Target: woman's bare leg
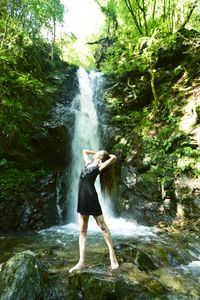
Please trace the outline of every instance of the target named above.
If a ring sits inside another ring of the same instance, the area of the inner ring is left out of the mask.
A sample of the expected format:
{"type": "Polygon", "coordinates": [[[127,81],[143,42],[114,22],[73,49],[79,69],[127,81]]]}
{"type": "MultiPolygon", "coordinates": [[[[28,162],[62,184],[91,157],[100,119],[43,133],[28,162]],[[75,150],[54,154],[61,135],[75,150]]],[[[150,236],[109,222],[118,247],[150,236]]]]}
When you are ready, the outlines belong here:
{"type": "Polygon", "coordinates": [[[97,224],[100,228],[101,229],[105,240],[109,250],[109,254],[110,258],[111,266],[112,269],[117,269],[119,266],[115,253],[113,247],[111,235],[109,230],[105,222],[103,215],[99,215],[101,216],[94,216],[95,220],[96,220],[97,224]]]}
{"type": "Polygon", "coordinates": [[[89,216],[83,215],[80,214],[79,217],[80,230],[79,239],[79,260],[77,264],[68,271],[70,272],[84,268],[85,264],[85,256],[86,248],[87,234],[88,224],[89,216]]]}

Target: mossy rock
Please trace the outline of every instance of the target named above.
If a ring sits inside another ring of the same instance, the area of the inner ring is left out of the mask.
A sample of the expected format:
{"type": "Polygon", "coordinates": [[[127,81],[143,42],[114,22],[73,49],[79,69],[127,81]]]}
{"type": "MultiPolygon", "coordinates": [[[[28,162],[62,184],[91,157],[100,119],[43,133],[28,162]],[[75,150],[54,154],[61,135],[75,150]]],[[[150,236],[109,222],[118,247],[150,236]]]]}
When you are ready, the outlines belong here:
{"type": "Polygon", "coordinates": [[[123,263],[120,268],[120,272],[118,276],[116,287],[116,293],[120,299],[125,300],[123,299],[130,300],[135,299],[139,300],[139,299],[143,300],[148,299],[157,299],[158,294],[161,300],[164,295],[168,300],[167,295],[167,291],[165,287],[160,282],[155,279],[149,274],[145,272],[140,270],[137,266],[131,263],[123,263]]]}
{"type": "Polygon", "coordinates": [[[186,299],[199,299],[200,291],[199,281],[194,282],[194,280],[190,278],[190,276],[189,272],[184,272],[180,270],[174,271],[174,269],[170,268],[160,268],[160,269],[153,272],[159,282],[168,289],[170,289],[178,295],[183,296],[185,300],[186,298],[184,297],[189,297],[186,299]]]}
{"type": "Polygon", "coordinates": [[[120,262],[133,263],[142,271],[149,271],[157,269],[158,267],[157,261],[153,260],[150,253],[146,253],[142,250],[133,246],[128,244],[120,243],[118,247],[119,247],[120,250],[118,252],[118,258],[120,262]]]}
{"type": "Polygon", "coordinates": [[[94,268],[90,269],[86,269],[79,272],[73,272],[69,279],[69,286],[71,291],[75,291],[80,294],[82,295],[83,299],[92,300],[97,300],[101,299],[108,300],[116,299],[115,288],[116,278],[112,276],[111,272],[108,272],[102,268],[94,268]]]}
{"type": "Polygon", "coordinates": [[[76,272],[72,273],[69,278],[69,286],[74,298],[72,299],[78,299],[78,294],[84,300],[133,300],[146,299],[148,300],[155,299],[156,295],[166,295],[166,288],[159,282],[158,282],[148,274],[139,270],[138,267],[131,263],[123,263],[118,270],[114,271],[110,271],[102,267],[91,268],[76,272]]]}
{"type": "Polygon", "coordinates": [[[44,291],[45,283],[45,277],[46,273],[44,268],[36,257],[35,253],[29,251],[25,251],[18,254],[13,257],[9,260],[3,265],[2,270],[0,274],[0,300],[20,300],[24,299],[33,300],[39,299],[42,295],[44,291]]]}

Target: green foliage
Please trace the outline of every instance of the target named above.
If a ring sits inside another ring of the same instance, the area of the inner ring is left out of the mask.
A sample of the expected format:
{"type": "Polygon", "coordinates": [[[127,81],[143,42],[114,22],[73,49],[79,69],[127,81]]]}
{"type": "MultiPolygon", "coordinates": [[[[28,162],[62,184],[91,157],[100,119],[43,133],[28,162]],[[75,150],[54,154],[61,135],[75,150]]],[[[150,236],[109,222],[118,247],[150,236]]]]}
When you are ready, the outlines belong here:
{"type": "MultiPolygon", "coordinates": [[[[134,0],[112,1],[116,23],[112,14],[107,14],[110,9],[108,4],[106,8],[106,1],[98,1],[105,9],[107,21],[103,33],[111,43],[102,43],[101,49],[103,54],[98,62],[102,70],[112,76],[113,83],[117,82],[106,94],[106,99],[114,114],[113,119],[114,124],[122,129],[123,134],[116,138],[115,150],[125,160],[132,156],[132,152],[137,151],[134,142],[134,133],[142,140],[141,154],[148,157],[149,176],[155,176],[161,184],[172,186],[175,177],[184,174],[194,177],[198,176],[198,155],[196,147],[192,144],[189,136],[179,130],[179,124],[188,87],[199,74],[199,32],[200,28],[199,11],[199,3],[195,0],[164,1],[156,0],[150,1],[134,0]]],[[[197,113],[199,121],[199,111],[197,107],[197,113]]]]}
{"type": "Polygon", "coordinates": [[[33,1],[24,0],[18,1],[6,0],[8,1],[3,0],[1,4],[0,19],[0,29],[1,45],[1,49],[4,45],[13,44],[12,38],[16,35],[15,27],[18,31],[20,37],[20,33],[23,32],[27,33],[29,37],[34,38],[40,35],[42,29],[50,30],[48,31],[53,32],[54,22],[63,22],[64,12],[64,7],[59,0],[37,0],[37,4],[33,1]]]}
{"type": "Polygon", "coordinates": [[[151,63],[155,64],[158,57],[158,52],[162,49],[164,50],[171,49],[175,43],[177,33],[183,28],[187,26],[196,30],[199,26],[198,12],[199,6],[197,0],[162,1],[158,0],[149,1],[133,0],[124,0],[122,1],[117,0],[113,1],[108,1],[106,6],[104,1],[99,1],[103,7],[102,11],[104,12],[108,21],[105,25],[108,29],[103,31],[104,37],[106,31],[110,42],[109,48],[102,44],[102,50],[105,54],[101,62],[101,67],[104,72],[115,73],[122,75],[131,70],[137,69],[143,72],[151,67],[151,63]],[[198,24],[194,25],[193,19],[198,20],[198,24]],[[117,26],[112,25],[114,20],[117,26]],[[111,25],[115,30],[110,30],[111,25]]]}
{"type": "MultiPolygon", "coordinates": [[[[36,128],[41,126],[44,118],[44,111],[47,110],[51,103],[51,95],[55,90],[55,86],[53,90],[49,85],[46,78],[46,74],[42,72],[42,66],[34,57],[34,52],[31,53],[31,46],[25,46],[21,49],[20,56],[16,55],[16,51],[10,51],[6,49],[0,51],[0,56],[4,58],[0,62],[0,68],[3,72],[4,76],[1,77],[0,84],[0,89],[1,93],[0,97],[1,105],[0,124],[3,140],[3,147],[1,150],[2,155],[15,145],[15,147],[19,147],[21,145],[26,146],[29,142],[31,132],[36,128]],[[34,77],[40,74],[40,79],[34,77]]],[[[38,51],[37,46],[32,46],[32,51],[38,51]]]]}
{"type": "Polygon", "coordinates": [[[32,173],[28,170],[19,170],[14,168],[10,168],[0,173],[0,192],[1,190],[0,197],[0,201],[2,201],[14,195],[18,192],[27,188],[28,184],[30,184],[32,181],[34,177],[33,173],[32,173]]]}
{"type": "Polygon", "coordinates": [[[44,126],[44,121],[48,119],[52,105],[55,103],[60,95],[61,82],[52,78],[52,73],[56,72],[59,75],[66,64],[59,57],[60,51],[57,46],[47,42],[44,38],[42,32],[47,31],[53,37],[54,32],[57,22],[62,22],[64,10],[60,0],[40,0],[35,2],[26,0],[18,1],[2,0],[0,8],[0,118],[0,132],[1,136],[0,155],[0,162],[1,172],[0,179],[1,199],[8,198],[26,187],[32,181],[35,176],[44,175],[49,172],[51,167],[42,160],[40,151],[34,140],[47,136],[47,130],[44,126]],[[54,58],[52,61],[52,49],[54,58]]]}
{"type": "Polygon", "coordinates": [[[37,172],[32,172],[29,170],[22,168],[16,168],[15,163],[5,159],[1,159],[3,160],[0,160],[0,166],[1,170],[0,175],[0,201],[3,201],[12,197],[16,197],[17,193],[19,193],[22,191],[26,191],[34,179],[38,179],[48,174],[48,170],[42,169],[35,171],[37,172]]]}

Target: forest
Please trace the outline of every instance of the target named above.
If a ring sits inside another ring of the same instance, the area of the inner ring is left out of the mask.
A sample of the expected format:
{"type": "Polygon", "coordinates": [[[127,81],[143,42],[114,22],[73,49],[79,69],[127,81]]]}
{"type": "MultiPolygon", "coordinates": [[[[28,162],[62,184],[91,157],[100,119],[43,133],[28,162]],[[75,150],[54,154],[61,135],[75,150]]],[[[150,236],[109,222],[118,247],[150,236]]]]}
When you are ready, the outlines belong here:
{"type": "Polygon", "coordinates": [[[196,279],[200,277],[200,178],[200,4],[198,0],[85,0],[81,2],[77,0],[0,0],[0,122],[1,137],[0,150],[0,252],[0,300],[20,299],[72,299],[100,300],[107,299],[199,299],[200,289],[196,279]],[[88,249],[89,268],[68,274],[69,269],[78,257],[78,224],[75,209],[71,202],[76,201],[78,171],[82,164],[78,157],[82,147],[90,148],[98,146],[117,156],[115,168],[116,188],[110,206],[113,213],[107,216],[120,269],[114,273],[107,268],[108,263],[107,250],[92,223],[88,249]],[[77,5],[72,20],[81,27],[80,10],[82,21],[87,19],[93,4],[103,20],[99,29],[94,26],[93,33],[85,36],[84,45],[78,43],[80,38],[76,33],[68,29],[73,5],[77,5]],[[84,103],[84,97],[93,102],[84,103]],[[98,136],[93,143],[93,134],[98,136]]]}

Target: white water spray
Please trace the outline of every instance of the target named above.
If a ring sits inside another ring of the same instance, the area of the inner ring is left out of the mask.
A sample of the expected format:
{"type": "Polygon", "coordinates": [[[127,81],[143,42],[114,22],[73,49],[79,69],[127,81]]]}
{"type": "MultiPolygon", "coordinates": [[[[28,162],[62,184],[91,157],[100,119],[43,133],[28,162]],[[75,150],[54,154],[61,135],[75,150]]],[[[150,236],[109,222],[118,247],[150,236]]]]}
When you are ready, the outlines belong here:
{"type": "MultiPolygon", "coordinates": [[[[100,145],[99,128],[98,119],[97,115],[96,108],[97,101],[100,101],[99,96],[100,98],[99,90],[101,87],[102,78],[100,74],[95,72],[87,73],[84,69],[80,68],[77,73],[79,84],[79,94],[73,99],[71,110],[75,113],[74,136],[72,142],[72,162],[70,168],[70,186],[68,198],[68,211],[67,222],[72,223],[76,222],[77,218],[76,207],[77,209],[77,203],[78,187],[80,172],[84,165],[82,153],[82,149],[90,149],[96,151],[100,149],[100,145]]],[[[111,215],[111,209],[108,205],[108,201],[102,197],[99,186],[99,180],[97,180],[96,187],[99,197],[103,212],[108,216],[111,215]]]]}
{"type": "Polygon", "coordinates": [[[56,200],[57,216],[59,225],[61,222],[62,224],[62,209],[60,204],[60,200],[61,196],[60,197],[61,191],[61,179],[59,175],[57,179],[56,192],[56,200]]]}

